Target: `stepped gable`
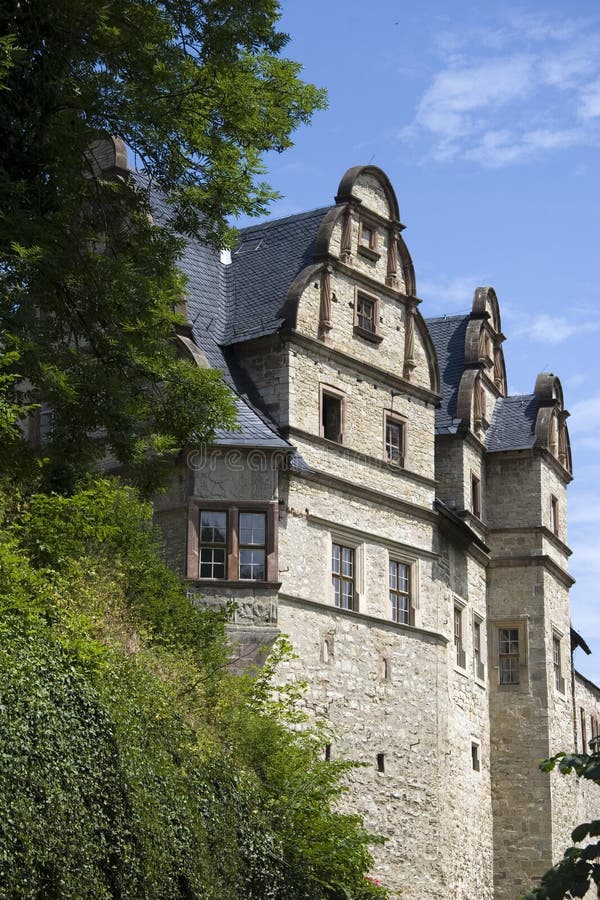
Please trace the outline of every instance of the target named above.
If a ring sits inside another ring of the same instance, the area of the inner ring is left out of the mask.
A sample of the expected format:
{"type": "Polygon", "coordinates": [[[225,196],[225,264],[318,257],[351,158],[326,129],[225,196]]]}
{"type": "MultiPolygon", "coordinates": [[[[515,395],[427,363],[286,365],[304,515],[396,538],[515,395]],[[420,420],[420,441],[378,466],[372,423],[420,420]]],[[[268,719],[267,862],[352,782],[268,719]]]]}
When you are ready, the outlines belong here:
{"type": "Polygon", "coordinates": [[[440,373],[442,399],[440,405],[436,410],[435,423],[437,434],[455,434],[461,419],[456,418],[458,391],[464,368],[464,352],[466,331],[470,316],[462,315],[437,317],[425,320],[433,342],[437,356],[440,373]]]}
{"type": "Polygon", "coordinates": [[[539,406],[538,397],[534,394],[527,394],[500,398],[496,401],[489,428],[486,435],[485,442],[488,452],[530,449],[534,446],[536,441],[535,428],[539,406]]]}

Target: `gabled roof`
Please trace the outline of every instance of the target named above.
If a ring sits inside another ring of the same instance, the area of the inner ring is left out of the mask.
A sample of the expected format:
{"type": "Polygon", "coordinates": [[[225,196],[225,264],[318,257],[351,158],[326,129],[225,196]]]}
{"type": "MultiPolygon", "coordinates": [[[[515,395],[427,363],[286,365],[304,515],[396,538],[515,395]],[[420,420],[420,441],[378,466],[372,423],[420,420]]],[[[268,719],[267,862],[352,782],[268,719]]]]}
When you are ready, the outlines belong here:
{"type": "Polygon", "coordinates": [[[440,373],[442,398],[441,403],[435,414],[436,433],[455,433],[459,423],[456,417],[456,408],[459,385],[464,368],[464,353],[466,329],[470,316],[462,315],[437,317],[425,320],[435,347],[440,373]]]}
{"type": "Polygon", "coordinates": [[[490,452],[529,449],[535,445],[535,426],[537,414],[539,407],[539,399],[533,394],[527,394],[498,399],[495,404],[490,424],[485,439],[486,448],[490,452]]]}

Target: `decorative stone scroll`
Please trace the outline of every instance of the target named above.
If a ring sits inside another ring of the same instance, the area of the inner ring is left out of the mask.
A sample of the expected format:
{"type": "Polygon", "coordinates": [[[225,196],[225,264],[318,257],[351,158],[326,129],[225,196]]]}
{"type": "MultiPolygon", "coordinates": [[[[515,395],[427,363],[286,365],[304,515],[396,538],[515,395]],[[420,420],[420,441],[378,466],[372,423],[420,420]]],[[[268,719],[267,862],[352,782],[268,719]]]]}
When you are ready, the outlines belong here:
{"type": "Polygon", "coordinates": [[[352,242],[353,220],[352,206],[348,205],[344,217],[341,239],[340,256],[341,261],[349,265],[352,263],[352,242]]]}
{"type": "Polygon", "coordinates": [[[399,259],[397,238],[395,230],[392,226],[389,231],[388,249],[387,266],[386,283],[389,287],[398,288],[398,273],[399,259]]]}
{"type": "Polygon", "coordinates": [[[331,265],[327,265],[322,269],[320,283],[320,300],[319,323],[319,335],[322,339],[326,339],[332,329],[331,316],[331,305],[332,301],[331,278],[332,269],[331,265]]]}
{"type": "Polygon", "coordinates": [[[406,305],[405,343],[403,373],[404,378],[410,380],[413,371],[416,367],[416,363],[414,357],[414,326],[415,304],[409,300],[406,305]]]}
{"type": "Polygon", "coordinates": [[[569,451],[566,424],[566,419],[569,415],[565,410],[558,413],[559,424],[558,431],[558,458],[560,463],[564,468],[569,469],[569,451]]]}

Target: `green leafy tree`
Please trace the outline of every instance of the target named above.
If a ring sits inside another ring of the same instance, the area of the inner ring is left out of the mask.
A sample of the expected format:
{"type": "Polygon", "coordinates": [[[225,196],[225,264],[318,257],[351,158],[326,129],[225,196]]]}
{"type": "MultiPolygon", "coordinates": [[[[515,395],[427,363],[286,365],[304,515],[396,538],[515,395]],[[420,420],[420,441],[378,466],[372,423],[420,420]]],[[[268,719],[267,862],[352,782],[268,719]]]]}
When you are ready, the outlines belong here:
{"type": "MultiPolygon", "coordinates": [[[[572,846],[565,851],[563,858],[542,877],[539,887],[527,895],[522,900],[563,900],[563,898],[584,898],[593,884],[600,891],[600,818],[589,822],[580,824],[572,832],[571,838],[575,844],[586,842],[584,847],[572,846]]],[[[574,772],[579,777],[600,785],[600,749],[596,746],[593,753],[587,754],[569,754],[562,752],[543,762],[540,767],[542,771],[551,772],[556,766],[564,776],[574,772]]]]}
{"type": "Polygon", "coordinates": [[[388,894],[364,876],[372,863],[368,848],[372,842],[359,817],[335,811],[349,763],[325,763],[319,730],[294,731],[296,688],[274,691],[277,663],[287,652],[284,646],[257,679],[234,676],[229,671],[223,616],[191,605],[179,580],[159,558],[159,538],[151,524],[152,508],[114,480],[94,480],[68,497],[40,494],[8,509],[0,530],[0,899],[9,900],[60,898],[180,900],[366,900],[388,894]]]}
{"type": "Polygon", "coordinates": [[[227,216],[262,213],[275,193],[260,179],[263,153],[289,147],[293,130],[323,104],[323,93],[300,79],[300,65],[279,55],[288,38],[276,29],[280,5],[274,0],[58,0],[6,0],[0,5],[0,214],[0,328],[18,352],[10,372],[28,378],[39,396],[51,404],[54,416],[51,439],[43,454],[55,484],[69,485],[107,446],[127,469],[140,473],[150,489],[159,475],[160,464],[180,448],[209,439],[216,427],[234,425],[234,405],[218,373],[200,369],[177,355],[172,338],[185,287],[176,265],[185,237],[201,234],[215,244],[229,245],[233,239],[227,216]],[[117,135],[128,146],[145,178],[104,177],[88,152],[94,142],[107,135],[117,135]],[[150,192],[158,192],[172,213],[158,228],[150,219],[150,192]]]}

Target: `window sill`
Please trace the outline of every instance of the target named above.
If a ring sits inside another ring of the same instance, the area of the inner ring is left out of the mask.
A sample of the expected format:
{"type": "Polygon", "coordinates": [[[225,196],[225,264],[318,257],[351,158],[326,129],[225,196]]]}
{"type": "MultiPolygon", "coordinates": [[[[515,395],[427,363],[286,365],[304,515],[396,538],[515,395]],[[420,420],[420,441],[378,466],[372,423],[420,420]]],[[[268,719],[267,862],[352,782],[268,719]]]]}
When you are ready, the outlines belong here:
{"type": "Polygon", "coordinates": [[[378,344],[382,342],[383,336],[363,328],[359,325],[355,325],[353,329],[355,335],[360,337],[373,343],[378,344]]]}
{"type": "Polygon", "coordinates": [[[381,253],[369,247],[358,244],[358,253],[363,256],[375,262],[379,260],[381,256],[381,253]]]}
{"type": "Polygon", "coordinates": [[[278,590],[281,586],[281,582],[262,581],[254,580],[238,580],[190,578],[187,581],[205,588],[211,587],[216,588],[249,589],[248,588],[264,590],[278,590]]]}

